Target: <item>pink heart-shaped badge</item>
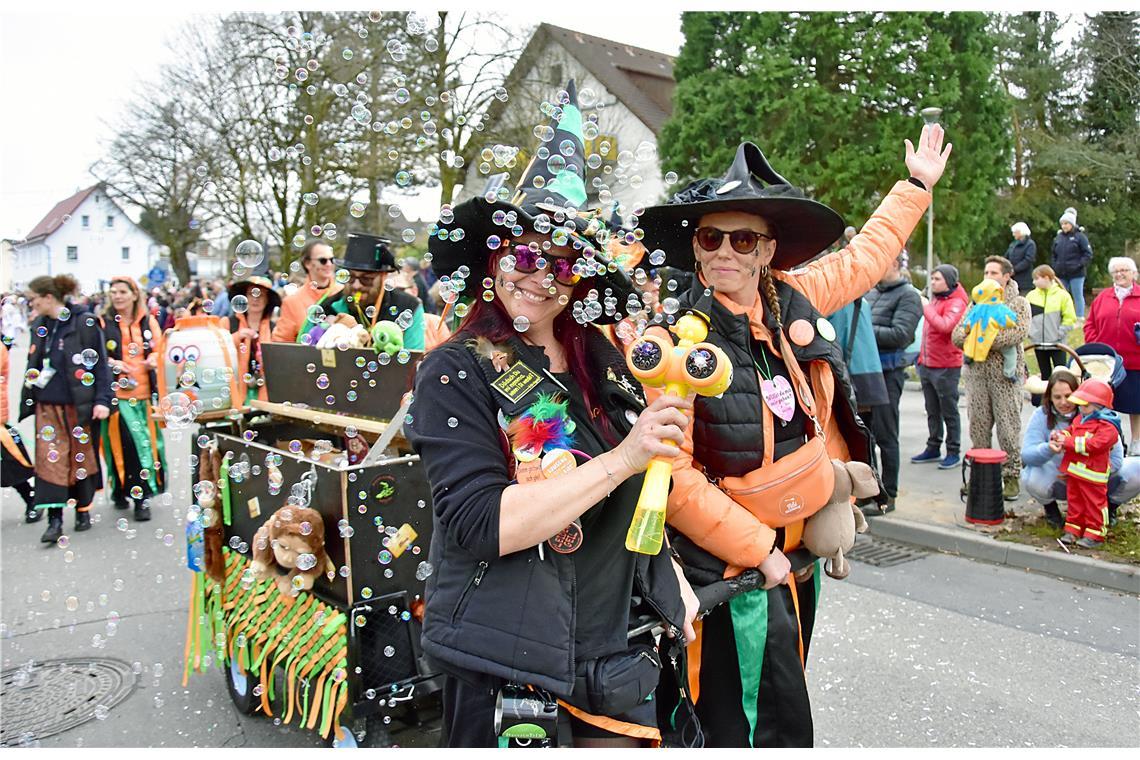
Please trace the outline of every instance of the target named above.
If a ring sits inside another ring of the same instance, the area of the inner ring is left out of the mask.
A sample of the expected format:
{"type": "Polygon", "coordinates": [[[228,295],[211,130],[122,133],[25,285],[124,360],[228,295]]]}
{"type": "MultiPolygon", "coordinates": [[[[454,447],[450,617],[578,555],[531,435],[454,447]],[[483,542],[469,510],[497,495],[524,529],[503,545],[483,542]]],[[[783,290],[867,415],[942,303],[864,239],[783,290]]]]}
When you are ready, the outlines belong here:
{"type": "Polygon", "coordinates": [[[794,392],[789,382],[785,377],[777,375],[771,380],[761,380],[761,394],[764,402],[775,415],[786,422],[792,419],[795,409],[795,401],[794,392]]]}

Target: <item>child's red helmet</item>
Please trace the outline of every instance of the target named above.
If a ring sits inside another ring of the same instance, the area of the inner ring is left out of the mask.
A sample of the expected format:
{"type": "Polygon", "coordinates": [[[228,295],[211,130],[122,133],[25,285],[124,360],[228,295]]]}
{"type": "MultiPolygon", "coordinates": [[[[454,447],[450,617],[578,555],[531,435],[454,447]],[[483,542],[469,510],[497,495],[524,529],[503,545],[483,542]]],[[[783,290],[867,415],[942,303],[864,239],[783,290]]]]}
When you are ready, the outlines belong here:
{"type": "Polygon", "coordinates": [[[1104,381],[1093,379],[1088,379],[1081,383],[1077,390],[1068,397],[1070,401],[1081,406],[1092,403],[1111,408],[1114,400],[1114,394],[1111,386],[1104,381]]]}

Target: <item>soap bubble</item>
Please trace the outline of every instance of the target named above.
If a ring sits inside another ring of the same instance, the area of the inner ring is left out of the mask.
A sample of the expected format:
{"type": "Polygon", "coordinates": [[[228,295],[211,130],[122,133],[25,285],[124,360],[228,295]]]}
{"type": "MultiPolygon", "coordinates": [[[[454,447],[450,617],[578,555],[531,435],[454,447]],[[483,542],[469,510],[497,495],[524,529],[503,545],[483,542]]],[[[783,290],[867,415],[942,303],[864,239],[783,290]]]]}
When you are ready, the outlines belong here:
{"type": "Polygon", "coordinates": [[[262,262],[264,255],[263,247],[257,240],[244,240],[237,245],[235,252],[236,259],[244,266],[252,269],[262,262]]]}
{"type": "Polygon", "coordinates": [[[170,429],[176,430],[186,427],[195,418],[193,404],[189,396],[180,392],[174,392],[162,398],[159,405],[159,411],[170,429]]]}
{"type": "Polygon", "coordinates": [[[81,352],[81,361],[84,366],[90,369],[98,362],[98,352],[88,347],[81,352]]]}
{"type": "Polygon", "coordinates": [[[231,300],[231,308],[234,313],[238,314],[245,313],[248,309],[248,300],[246,296],[242,295],[235,295],[231,300]]]}
{"type": "Polygon", "coordinates": [[[366,206],[363,202],[354,202],[350,204],[350,215],[356,218],[360,218],[365,214],[366,206]]]}
{"type": "Polygon", "coordinates": [[[417,580],[423,581],[430,577],[434,570],[432,564],[426,561],[421,561],[418,565],[415,574],[417,580]]]}
{"type": "Polygon", "coordinates": [[[513,320],[513,327],[517,332],[524,333],[530,328],[530,321],[525,315],[520,315],[513,320]]]}

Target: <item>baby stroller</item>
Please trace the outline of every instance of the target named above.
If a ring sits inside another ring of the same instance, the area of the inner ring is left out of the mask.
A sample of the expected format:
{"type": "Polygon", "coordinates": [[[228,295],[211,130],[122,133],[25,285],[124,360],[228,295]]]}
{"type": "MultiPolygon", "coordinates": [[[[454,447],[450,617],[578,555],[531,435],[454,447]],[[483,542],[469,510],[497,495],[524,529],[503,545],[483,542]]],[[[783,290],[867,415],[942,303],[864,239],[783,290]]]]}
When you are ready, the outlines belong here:
{"type": "MultiPolygon", "coordinates": [[[[1102,343],[1087,343],[1074,350],[1064,343],[1039,343],[1027,345],[1027,350],[1035,349],[1064,351],[1072,357],[1068,369],[1078,376],[1082,381],[1089,378],[1098,379],[1108,383],[1115,389],[1125,378],[1125,369],[1122,357],[1109,345],[1102,343]]],[[[1032,394],[1041,395],[1045,390],[1048,381],[1037,375],[1031,375],[1023,387],[1032,394]]]]}

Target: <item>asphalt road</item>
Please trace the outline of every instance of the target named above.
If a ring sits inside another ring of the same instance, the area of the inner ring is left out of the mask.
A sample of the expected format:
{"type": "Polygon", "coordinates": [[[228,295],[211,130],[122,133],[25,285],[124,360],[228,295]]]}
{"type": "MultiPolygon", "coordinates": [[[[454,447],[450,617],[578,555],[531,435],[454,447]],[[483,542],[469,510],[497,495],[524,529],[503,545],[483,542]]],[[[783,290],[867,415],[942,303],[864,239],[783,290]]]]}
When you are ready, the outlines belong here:
{"type": "MultiPolygon", "coordinates": [[[[929,555],[888,569],[856,562],[847,582],[826,580],[808,670],[819,746],[944,747],[1139,746],[1140,603],[1133,597],[949,556],[929,555]]],[[[179,683],[189,575],[182,567],[183,546],[162,540],[181,531],[174,506],[159,506],[151,523],[117,529],[113,511],[100,507],[101,521],[88,533],[73,536],[68,550],[38,544],[39,526],[25,526],[7,491],[0,529],[4,549],[0,554],[0,656],[4,670],[55,657],[111,656],[134,664],[139,676],[138,689],[104,717],[40,741],[43,747],[107,746],[152,747],[310,747],[322,744],[313,734],[260,717],[240,717],[231,706],[220,672],[192,676],[186,688],[179,683]]],[[[432,746],[438,737],[429,726],[398,733],[395,741],[404,746],[432,746]]]]}

